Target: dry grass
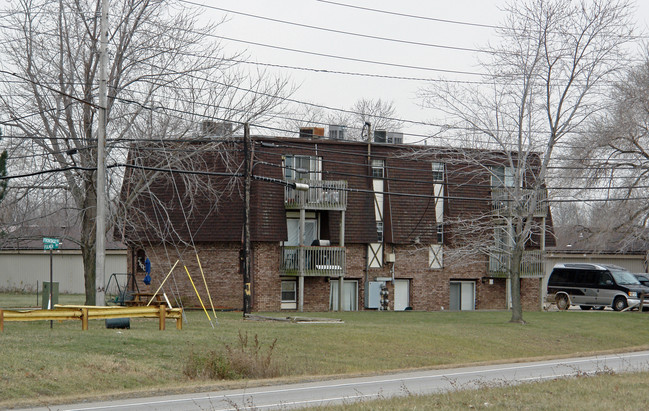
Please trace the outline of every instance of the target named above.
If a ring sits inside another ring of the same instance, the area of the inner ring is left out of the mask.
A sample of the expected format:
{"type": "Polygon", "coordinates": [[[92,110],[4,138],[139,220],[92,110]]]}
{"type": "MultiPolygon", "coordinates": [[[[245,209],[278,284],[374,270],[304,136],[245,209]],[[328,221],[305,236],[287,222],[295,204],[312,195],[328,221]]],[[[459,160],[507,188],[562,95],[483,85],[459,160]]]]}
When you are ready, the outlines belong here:
{"type": "MultiPolygon", "coordinates": [[[[443,367],[479,362],[493,362],[634,349],[645,347],[649,339],[648,314],[605,312],[525,312],[526,326],[508,323],[511,314],[504,312],[389,312],[309,313],[310,317],[342,318],[345,324],[302,324],[244,321],[240,313],[220,313],[218,326],[212,329],[203,312],[189,312],[182,332],[169,325],[166,331],[158,331],[157,320],[131,319],[131,330],[106,329],[103,321],[91,321],[89,330],[82,333],[80,321],[55,322],[52,330],[47,322],[6,323],[0,341],[0,406],[37,404],[55,401],[54,398],[111,395],[127,396],[130,391],[158,391],[191,390],[198,385],[210,390],[224,386],[232,387],[231,383],[214,383],[207,375],[191,378],[183,372],[192,352],[204,356],[211,351],[224,354],[227,346],[234,350],[240,345],[240,335],[258,336],[259,356],[262,360],[273,340],[272,358],[277,374],[292,378],[385,372],[391,370],[425,367],[443,367]]],[[[0,293],[0,307],[7,307],[5,295],[0,293]]],[[[249,347],[256,346],[252,338],[248,343],[249,347]]],[[[32,302],[36,296],[26,296],[32,302]]],[[[252,384],[248,379],[241,384],[252,384]]]]}
{"type": "Polygon", "coordinates": [[[193,379],[202,377],[217,380],[231,380],[247,378],[252,379],[273,378],[279,376],[279,370],[272,358],[277,339],[264,348],[257,335],[251,340],[247,333],[240,332],[237,346],[224,345],[224,352],[210,350],[206,354],[191,352],[184,367],[184,374],[193,379]]]}
{"type": "Polygon", "coordinates": [[[356,403],[348,403],[340,406],[308,408],[310,410],[324,411],[407,410],[559,410],[635,410],[646,409],[649,404],[646,388],[649,381],[649,373],[616,374],[605,374],[567,379],[560,379],[544,382],[481,388],[477,390],[472,389],[433,395],[409,395],[405,392],[403,397],[356,403]]]}

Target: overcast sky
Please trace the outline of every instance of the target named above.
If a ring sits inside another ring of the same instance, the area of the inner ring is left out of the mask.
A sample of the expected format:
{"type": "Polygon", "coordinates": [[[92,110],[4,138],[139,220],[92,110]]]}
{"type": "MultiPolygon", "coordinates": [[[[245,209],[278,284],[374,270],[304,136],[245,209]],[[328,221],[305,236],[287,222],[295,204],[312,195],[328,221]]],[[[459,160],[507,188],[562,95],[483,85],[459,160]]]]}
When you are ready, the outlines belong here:
{"type": "MultiPolygon", "coordinates": [[[[486,26],[496,26],[504,19],[500,8],[505,2],[500,0],[464,0],[442,1],[402,0],[397,2],[384,0],[222,0],[216,1],[192,0],[192,2],[222,9],[205,8],[205,17],[216,21],[226,16],[228,20],[217,29],[216,35],[229,38],[221,41],[228,51],[245,50],[250,61],[259,63],[302,68],[387,76],[440,79],[478,80],[481,69],[478,63],[479,52],[458,49],[476,49],[494,39],[494,29],[486,26]],[[269,20],[275,19],[304,25],[405,41],[396,42],[338,33],[269,20]],[[403,16],[344,6],[350,5],[399,13],[403,16]],[[359,60],[368,60],[390,64],[367,63],[359,60]],[[293,51],[289,49],[321,54],[315,55],[293,51]],[[251,43],[258,43],[276,47],[267,47],[251,43]],[[404,42],[416,42],[425,44],[408,44],[404,42]],[[404,15],[419,16],[423,19],[404,15]]],[[[436,121],[429,109],[421,109],[416,94],[418,89],[426,85],[426,81],[418,80],[324,73],[283,68],[275,68],[299,86],[295,99],[330,107],[348,109],[360,98],[394,101],[398,117],[415,121],[436,121]]],[[[645,33],[649,19],[649,1],[643,0],[637,10],[638,28],[645,33]]],[[[405,124],[402,131],[415,134],[432,133],[433,128],[405,124]]]]}

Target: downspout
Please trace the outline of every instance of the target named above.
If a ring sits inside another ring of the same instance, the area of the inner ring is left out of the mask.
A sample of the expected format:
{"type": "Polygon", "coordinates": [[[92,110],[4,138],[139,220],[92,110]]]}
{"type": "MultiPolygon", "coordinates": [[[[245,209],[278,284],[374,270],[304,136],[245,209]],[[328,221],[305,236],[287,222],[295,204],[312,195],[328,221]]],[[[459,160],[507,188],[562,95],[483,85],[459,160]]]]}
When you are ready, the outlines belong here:
{"type": "MultiPolygon", "coordinates": [[[[368,181],[372,182],[371,165],[371,123],[365,121],[363,128],[367,127],[367,165],[368,181]]],[[[367,286],[369,279],[369,246],[367,243],[365,246],[365,255],[364,280],[364,285],[367,286]]],[[[374,184],[370,184],[371,189],[373,185],[374,184]]],[[[374,212],[373,208],[371,212],[374,212]]]]}

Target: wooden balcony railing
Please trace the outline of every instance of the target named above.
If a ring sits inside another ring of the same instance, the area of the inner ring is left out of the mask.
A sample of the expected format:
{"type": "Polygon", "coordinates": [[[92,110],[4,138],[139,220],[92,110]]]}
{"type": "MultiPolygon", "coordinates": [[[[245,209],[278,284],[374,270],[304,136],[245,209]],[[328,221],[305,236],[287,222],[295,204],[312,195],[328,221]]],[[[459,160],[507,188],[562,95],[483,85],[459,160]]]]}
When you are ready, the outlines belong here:
{"type": "Polygon", "coordinates": [[[308,191],[299,191],[292,187],[286,185],[285,192],[285,209],[299,209],[303,208],[317,210],[345,210],[347,202],[347,182],[342,180],[289,180],[288,183],[299,183],[309,185],[308,191]]]}
{"type": "MultiPolygon", "coordinates": [[[[504,188],[492,188],[492,211],[497,216],[505,217],[512,216],[516,207],[520,204],[523,206],[523,213],[528,214],[530,210],[532,196],[535,192],[530,189],[522,189],[520,198],[518,200],[514,194],[514,189],[510,187],[504,188]]],[[[533,213],[533,217],[543,217],[547,216],[548,205],[547,200],[547,190],[539,190],[536,204],[533,213]]]]}
{"type": "Polygon", "coordinates": [[[305,276],[338,277],[344,275],[346,268],[346,251],[345,247],[330,246],[283,246],[282,251],[280,265],[280,275],[289,276],[299,276],[302,269],[305,276]]]}
{"type": "MultiPolygon", "coordinates": [[[[543,252],[540,250],[527,250],[523,252],[523,257],[521,263],[520,274],[521,278],[538,278],[543,277],[544,273],[543,256],[543,252]]],[[[509,275],[511,264],[511,253],[503,251],[502,252],[492,253],[489,257],[489,275],[495,277],[501,277],[505,278],[509,275]]]]}

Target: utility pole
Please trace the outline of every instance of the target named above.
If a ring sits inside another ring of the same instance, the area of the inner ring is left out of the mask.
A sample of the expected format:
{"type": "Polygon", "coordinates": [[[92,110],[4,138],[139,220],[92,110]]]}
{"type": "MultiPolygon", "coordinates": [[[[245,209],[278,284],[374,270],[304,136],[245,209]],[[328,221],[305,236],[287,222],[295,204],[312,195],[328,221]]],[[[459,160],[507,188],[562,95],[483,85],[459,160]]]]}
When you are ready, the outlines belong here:
{"type": "Polygon", "coordinates": [[[105,222],[106,217],[105,158],[107,114],[107,53],[108,31],[107,17],[108,15],[108,0],[102,0],[101,5],[100,28],[100,40],[99,95],[97,153],[96,188],[97,205],[96,214],[96,256],[95,279],[96,289],[95,304],[101,306],[105,305],[105,222]]]}
{"type": "Polygon", "coordinates": [[[252,171],[252,155],[249,123],[244,123],[244,166],[245,170],[244,191],[244,231],[243,235],[244,239],[243,250],[243,312],[244,317],[251,312],[251,297],[250,246],[250,198],[252,171]]]}

